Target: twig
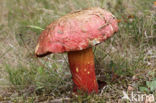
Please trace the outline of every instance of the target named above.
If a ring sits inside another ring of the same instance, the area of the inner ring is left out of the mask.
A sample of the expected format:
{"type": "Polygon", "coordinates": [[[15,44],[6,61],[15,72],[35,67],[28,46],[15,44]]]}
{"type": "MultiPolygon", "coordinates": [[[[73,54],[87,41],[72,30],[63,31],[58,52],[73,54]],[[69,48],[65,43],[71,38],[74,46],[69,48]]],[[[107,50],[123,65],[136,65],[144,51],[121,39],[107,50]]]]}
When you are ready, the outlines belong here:
{"type": "Polygon", "coordinates": [[[11,50],[13,48],[9,48],[5,51],[7,52],[4,52],[1,56],[0,54],[0,58],[1,58],[11,50]]]}
{"type": "Polygon", "coordinates": [[[67,101],[65,102],[72,100],[69,98],[62,98],[58,99],[55,99],[49,102],[52,103],[62,103],[63,101],[67,101]]]}

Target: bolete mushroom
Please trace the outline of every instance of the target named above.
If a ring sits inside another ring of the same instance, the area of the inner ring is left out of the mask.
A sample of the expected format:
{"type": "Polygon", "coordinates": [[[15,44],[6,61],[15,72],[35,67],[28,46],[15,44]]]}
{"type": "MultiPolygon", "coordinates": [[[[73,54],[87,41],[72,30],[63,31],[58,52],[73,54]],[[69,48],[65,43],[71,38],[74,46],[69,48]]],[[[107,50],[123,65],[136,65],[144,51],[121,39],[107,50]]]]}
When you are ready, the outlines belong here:
{"type": "Polygon", "coordinates": [[[98,84],[96,79],[94,61],[94,57],[92,49],[92,47],[104,41],[110,37],[116,32],[118,31],[118,26],[117,19],[109,12],[103,9],[96,7],[95,8],[91,8],[84,10],[83,10],[68,14],[60,18],[46,27],[46,28],[41,34],[39,38],[35,53],[38,56],[43,56],[50,53],[60,53],[67,52],[68,54],[68,58],[70,66],[70,70],[72,75],[72,77],[74,84],[74,91],[81,90],[89,93],[94,92],[98,93],[98,84]]]}

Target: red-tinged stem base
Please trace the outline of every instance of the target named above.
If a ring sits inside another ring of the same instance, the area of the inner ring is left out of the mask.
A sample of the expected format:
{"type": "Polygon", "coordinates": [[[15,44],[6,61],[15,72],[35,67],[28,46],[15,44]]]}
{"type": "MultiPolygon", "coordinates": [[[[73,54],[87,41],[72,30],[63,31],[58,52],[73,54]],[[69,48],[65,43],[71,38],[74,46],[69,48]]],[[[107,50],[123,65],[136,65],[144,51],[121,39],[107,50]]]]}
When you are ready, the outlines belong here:
{"type": "Polygon", "coordinates": [[[92,48],[90,48],[80,51],[76,51],[70,52],[69,51],[68,56],[70,67],[71,72],[73,81],[74,83],[74,89],[73,87],[74,92],[78,92],[76,91],[80,90],[90,93],[94,92],[98,93],[98,85],[96,79],[95,71],[94,60],[94,56],[92,50],[92,48]]]}

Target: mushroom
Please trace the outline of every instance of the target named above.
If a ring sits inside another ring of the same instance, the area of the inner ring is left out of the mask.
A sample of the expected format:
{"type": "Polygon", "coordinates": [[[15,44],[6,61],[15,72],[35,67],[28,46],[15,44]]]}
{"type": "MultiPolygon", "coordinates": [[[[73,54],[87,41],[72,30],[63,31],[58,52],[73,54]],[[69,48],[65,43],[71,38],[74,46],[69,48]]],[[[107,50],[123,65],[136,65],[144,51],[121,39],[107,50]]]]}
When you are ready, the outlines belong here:
{"type": "Polygon", "coordinates": [[[118,26],[117,19],[109,12],[104,9],[96,7],[95,8],[91,8],[71,13],[64,16],[60,18],[46,27],[46,28],[41,34],[39,38],[37,46],[35,50],[35,54],[38,56],[44,56],[51,53],[60,53],[67,52],[68,54],[68,58],[74,86],[73,90],[77,93],[77,90],[81,90],[90,93],[94,92],[98,93],[98,84],[96,79],[94,61],[94,57],[92,49],[92,47],[104,41],[110,37],[116,32],[118,31],[118,26]]]}

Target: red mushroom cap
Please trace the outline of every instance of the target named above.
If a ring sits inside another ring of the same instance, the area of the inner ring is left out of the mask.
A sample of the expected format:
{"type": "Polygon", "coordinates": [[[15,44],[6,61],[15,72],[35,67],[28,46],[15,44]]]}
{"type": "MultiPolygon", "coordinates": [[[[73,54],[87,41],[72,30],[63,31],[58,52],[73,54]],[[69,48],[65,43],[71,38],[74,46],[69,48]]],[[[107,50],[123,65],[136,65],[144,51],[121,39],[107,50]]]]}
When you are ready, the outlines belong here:
{"type": "Polygon", "coordinates": [[[50,24],[41,34],[38,41],[38,44],[35,51],[36,55],[43,55],[49,53],[59,53],[71,51],[76,51],[85,49],[89,47],[91,47],[98,44],[102,42],[113,35],[114,33],[118,31],[118,26],[117,19],[109,12],[103,9],[99,8],[92,8],[84,10],[68,14],[67,15],[62,17],[56,21],[50,24]]]}

